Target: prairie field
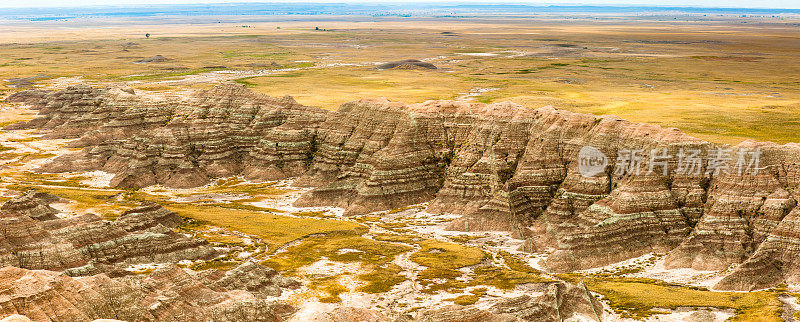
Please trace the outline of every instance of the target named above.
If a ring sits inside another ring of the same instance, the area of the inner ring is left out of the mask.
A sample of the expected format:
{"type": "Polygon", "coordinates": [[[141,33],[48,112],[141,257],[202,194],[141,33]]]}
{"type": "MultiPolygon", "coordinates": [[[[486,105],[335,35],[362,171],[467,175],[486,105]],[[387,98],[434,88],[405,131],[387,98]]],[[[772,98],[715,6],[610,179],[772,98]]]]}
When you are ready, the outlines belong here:
{"type": "Polygon", "coordinates": [[[312,16],[289,20],[224,17],[144,21],[48,22],[8,22],[14,31],[0,36],[0,91],[11,92],[14,78],[31,78],[32,84],[69,84],[78,80],[98,84],[121,82],[139,90],[164,91],[208,86],[214,82],[233,81],[274,96],[290,95],[303,104],[335,109],[344,102],[371,96],[412,103],[435,99],[465,99],[480,102],[512,101],[532,109],[548,105],[576,112],[616,115],[630,120],[674,127],[706,140],[734,144],[749,139],[786,143],[799,141],[796,134],[800,128],[800,64],[797,60],[800,42],[794,17],[750,18],[727,16],[704,19],[692,16],[676,19],[630,16],[610,17],[600,20],[582,16],[560,19],[548,16],[487,18],[363,18],[345,17],[316,21],[312,16]],[[399,70],[376,70],[376,64],[404,59],[419,59],[434,64],[439,69],[399,70]],[[161,54],[165,61],[138,62],[161,54]]]}

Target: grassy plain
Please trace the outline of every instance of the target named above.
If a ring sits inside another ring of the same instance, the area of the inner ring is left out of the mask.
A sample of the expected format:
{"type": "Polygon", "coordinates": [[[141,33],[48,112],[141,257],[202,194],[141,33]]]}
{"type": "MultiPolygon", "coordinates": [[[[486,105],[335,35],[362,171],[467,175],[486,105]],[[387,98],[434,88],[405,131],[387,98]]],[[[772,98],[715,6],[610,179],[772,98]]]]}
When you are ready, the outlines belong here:
{"type": "MultiPolygon", "coordinates": [[[[736,143],[749,138],[783,143],[800,141],[796,134],[800,128],[800,64],[796,17],[653,17],[623,16],[598,19],[589,16],[535,17],[424,19],[344,17],[322,21],[307,16],[291,21],[279,18],[243,22],[234,17],[195,18],[190,26],[180,20],[157,20],[136,23],[129,21],[102,21],[76,28],[80,22],[17,22],[10,25],[12,32],[0,36],[0,78],[43,76],[37,83],[70,83],[61,77],[77,77],[94,83],[122,82],[141,90],[167,91],[206,86],[217,81],[235,81],[274,96],[293,95],[300,103],[334,109],[347,100],[381,96],[410,103],[428,100],[461,98],[481,102],[512,101],[531,108],[547,105],[578,112],[617,115],[627,119],[679,128],[698,137],[722,143],[736,143]],[[436,70],[375,70],[376,63],[410,58],[423,59],[440,67],[436,70]],[[171,59],[160,63],[133,63],[157,54],[171,59]],[[154,35],[148,39],[142,37],[146,31],[154,35]],[[315,32],[316,25],[327,30],[315,32]]],[[[3,82],[0,91],[12,91],[11,83],[3,82]]]]}

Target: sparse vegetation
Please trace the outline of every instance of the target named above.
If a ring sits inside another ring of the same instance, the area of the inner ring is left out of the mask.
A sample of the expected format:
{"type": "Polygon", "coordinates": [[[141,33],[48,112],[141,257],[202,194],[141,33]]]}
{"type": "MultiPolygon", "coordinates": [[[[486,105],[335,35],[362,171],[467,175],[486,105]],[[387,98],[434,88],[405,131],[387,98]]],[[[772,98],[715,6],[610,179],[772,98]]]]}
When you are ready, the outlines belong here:
{"type": "Polygon", "coordinates": [[[396,242],[410,244],[417,244],[424,240],[423,238],[408,234],[376,234],[372,237],[376,240],[392,242],[396,242]]]}
{"type": "Polygon", "coordinates": [[[453,299],[449,299],[456,304],[463,305],[471,305],[477,303],[478,300],[487,293],[487,288],[478,288],[470,291],[473,294],[459,296],[453,299]]]}
{"type": "Polygon", "coordinates": [[[394,264],[389,264],[384,267],[379,267],[373,272],[359,276],[359,278],[369,283],[358,290],[360,291],[373,294],[388,292],[396,285],[401,283],[407,279],[400,275],[401,269],[400,267],[394,264]]]}
{"type": "Polygon", "coordinates": [[[324,297],[319,298],[319,301],[323,303],[338,303],[342,301],[338,295],[349,290],[339,284],[335,283],[330,283],[325,287],[321,289],[329,295],[324,297]]]}
{"type": "Polygon", "coordinates": [[[264,264],[290,275],[295,274],[297,269],[303,266],[311,264],[323,258],[333,261],[348,263],[359,263],[370,272],[360,275],[359,278],[368,283],[359,289],[368,293],[376,293],[388,291],[392,287],[406,279],[396,274],[399,270],[397,266],[389,263],[399,254],[412,249],[407,246],[371,240],[360,236],[367,230],[359,229],[360,230],[340,231],[306,237],[297,245],[290,247],[283,252],[272,257],[264,262],[264,264]],[[343,249],[354,250],[342,253],[343,249]]]}
{"type": "MultiPolygon", "coordinates": [[[[439,271],[443,274],[434,274],[437,275],[450,275],[450,271],[465,267],[479,264],[486,258],[486,254],[479,248],[465,246],[453,243],[443,242],[435,240],[425,240],[419,243],[421,249],[412,256],[411,260],[423,266],[429,267],[425,270],[439,271]]],[[[452,274],[461,275],[460,271],[452,274]]]]}
{"type": "Polygon", "coordinates": [[[223,270],[229,270],[234,268],[240,264],[240,263],[233,261],[228,261],[221,259],[216,259],[207,261],[192,265],[189,268],[196,271],[212,269],[223,270]]]}
{"type": "Polygon", "coordinates": [[[534,273],[539,274],[541,272],[531,267],[525,262],[519,259],[512,254],[505,251],[501,251],[497,254],[503,259],[504,262],[511,270],[528,273],[534,273]]]}
{"type": "Polygon", "coordinates": [[[541,277],[538,273],[523,272],[495,266],[483,266],[475,269],[474,276],[474,280],[467,285],[491,285],[504,290],[510,290],[521,284],[536,283],[543,283],[552,282],[552,280],[547,278],[541,277]]]}
{"type": "MultiPolygon", "coordinates": [[[[579,112],[619,115],[630,120],[677,127],[702,138],[725,143],[736,143],[746,138],[775,141],[779,143],[794,141],[800,119],[796,112],[800,94],[787,79],[796,72],[798,62],[779,34],[754,32],[696,32],[692,41],[675,40],[673,34],[658,32],[639,34],[609,22],[609,34],[586,33],[581,21],[572,21],[570,25],[548,29],[548,38],[531,38],[526,35],[542,32],[543,25],[516,26],[511,32],[503,22],[493,22],[443,37],[441,33],[409,32],[398,27],[384,33],[355,25],[347,31],[319,32],[312,29],[270,28],[261,34],[245,33],[247,29],[210,32],[201,36],[186,36],[185,26],[169,25],[159,27],[163,35],[121,52],[114,33],[107,29],[87,30],[80,41],[63,41],[56,30],[30,41],[29,45],[10,45],[3,48],[6,60],[0,69],[6,78],[45,74],[49,78],[79,76],[102,80],[134,80],[143,83],[204,73],[224,66],[233,71],[264,69],[274,62],[280,65],[273,75],[254,77],[245,74],[238,82],[274,96],[293,95],[302,103],[336,110],[342,102],[368,97],[381,97],[408,102],[459,97],[479,88],[496,88],[472,97],[478,103],[510,100],[532,108],[548,105],[579,112]],[[431,60],[439,70],[377,70],[370,64],[413,58],[438,58],[431,60]],[[163,54],[173,60],[154,64],[132,64],[134,60],[163,54]],[[543,49],[543,53],[524,55],[509,50],[510,46],[543,49]],[[333,62],[348,62],[356,65],[312,68],[333,62]],[[739,55],[743,47],[758,48],[759,54],[739,55]],[[695,41],[706,41],[716,45],[697,47],[695,41]],[[607,42],[616,44],[615,51],[605,50],[607,42]],[[320,44],[329,44],[321,56],[320,44]],[[497,54],[493,56],[469,55],[473,53],[497,54]],[[503,35],[494,33],[495,28],[503,28],[503,35]],[[634,55],[647,51],[654,55],[634,55]],[[104,66],[100,72],[92,66],[104,66]],[[433,41],[440,45],[428,46],[433,41]]],[[[0,83],[0,90],[11,89],[0,83]]],[[[787,27],[779,24],[775,30],[787,27]]]]}
{"type": "MultiPolygon", "coordinates": [[[[606,298],[613,309],[624,317],[636,318],[641,319],[655,314],[664,313],[657,308],[674,309],[680,307],[710,307],[735,309],[736,315],[734,321],[780,321],[781,306],[777,292],[767,291],[741,293],[733,292],[716,292],[672,284],[650,279],[609,277],[598,277],[596,278],[582,278],[583,281],[591,291],[601,294],[606,298]]],[[[561,277],[574,282],[579,279],[575,275],[561,275],[561,277]]]]}
{"type": "Polygon", "coordinates": [[[421,249],[411,256],[411,260],[427,268],[419,274],[419,279],[421,284],[426,287],[426,292],[435,292],[439,290],[446,290],[465,287],[467,285],[456,280],[456,279],[464,274],[458,269],[470,266],[474,266],[480,264],[488,255],[478,248],[469,247],[453,243],[442,242],[434,240],[425,240],[419,243],[421,249]],[[436,283],[437,278],[447,280],[443,283],[436,283]]]}
{"type": "Polygon", "coordinates": [[[297,218],[279,215],[267,212],[229,208],[211,205],[207,206],[171,203],[164,206],[182,216],[204,221],[216,226],[238,231],[260,237],[268,246],[273,251],[284,244],[304,236],[315,234],[324,234],[342,232],[353,234],[363,232],[365,228],[355,223],[325,219],[307,218],[297,218]]]}
{"type": "Polygon", "coordinates": [[[346,231],[336,231],[304,238],[302,242],[267,260],[265,264],[282,271],[292,272],[299,267],[313,263],[323,257],[333,261],[348,262],[361,262],[367,264],[383,265],[392,260],[394,256],[411,249],[405,246],[370,240],[360,236],[367,230],[363,227],[346,231]],[[339,253],[339,249],[354,249],[359,251],[353,252],[339,253]]]}

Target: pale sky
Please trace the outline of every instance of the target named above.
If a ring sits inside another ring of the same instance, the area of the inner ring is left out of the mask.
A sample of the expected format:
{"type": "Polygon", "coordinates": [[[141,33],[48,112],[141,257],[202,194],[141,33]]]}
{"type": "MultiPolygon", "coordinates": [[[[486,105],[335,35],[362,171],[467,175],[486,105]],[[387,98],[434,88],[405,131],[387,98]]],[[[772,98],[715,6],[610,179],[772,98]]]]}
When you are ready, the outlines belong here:
{"type": "MultiPolygon", "coordinates": [[[[566,4],[573,5],[577,4],[596,5],[637,5],[670,6],[719,7],[762,8],[800,9],[800,0],[674,0],[510,0],[494,1],[488,0],[484,1],[470,0],[459,1],[455,0],[435,1],[435,3],[481,3],[546,5],[551,4],[566,4]]],[[[235,0],[231,1],[221,0],[70,0],[66,1],[60,0],[0,0],[0,7],[68,7],[94,5],[118,5],[141,4],[183,4],[206,3],[276,2],[283,3],[370,3],[402,3],[402,1],[395,1],[327,0],[235,0]]]]}

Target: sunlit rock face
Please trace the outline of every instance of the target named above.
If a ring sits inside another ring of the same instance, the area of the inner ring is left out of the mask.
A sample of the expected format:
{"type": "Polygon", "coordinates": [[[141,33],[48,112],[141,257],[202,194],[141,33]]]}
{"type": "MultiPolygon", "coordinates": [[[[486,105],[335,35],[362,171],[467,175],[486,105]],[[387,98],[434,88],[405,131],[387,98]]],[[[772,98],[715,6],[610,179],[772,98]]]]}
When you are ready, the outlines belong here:
{"type": "Polygon", "coordinates": [[[213,178],[240,175],[253,179],[273,179],[299,175],[306,170],[312,156],[309,152],[317,134],[316,129],[329,113],[323,110],[299,105],[290,98],[272,98],[256,94],[239,86],[219,86],[187,98],[172,96],[158,98],[144,97],[116,89],[92,89],[82,85],[47,94],[20,92],[9,97],[10,101],[26,102],[41,110],[41,117],[26,123],[15,124],[13,128],[37,128],[48,130],[48,137],[69,138],[79,137],[71,146],[86,148],[79,153],[60,157],[40,170],[50,172],[101,170],[117,174],[110,184],[122,188],[139,188],[157,184],[177,188],[185,188],[205,185],[213,178]]]}
{"type": "Polygon", "coordinates": [[[718,287],[732,289],[762,288],[797,279],[798,263],[790,254],[797,248],[796,210],[800,184],[800,146],[746,141],[734,147],[723,147],[688,136],[676,129],[630,122],[611,116],[598,117],[551,108],[527,109],[511,103],[484,104],[453,101],[433,101],[409,105],[376,98],[345,103],[336,113],[300,105],[290,98],[271,98],[234,85],[223,85],[185,97],[152,97],[118,89],[100,89],[78,86],[55,92],[22,91],[7,99],[27,103],[40,111],[41,117],[13,128],[39,128],[49,137],[78,138],[73,145],[84,150],[57,158],[39,170],[50,172],[102,170],[116,174],[111,183],[115,187],[136,188],[157,184],[176,188],[202,186],[217,177],[240,176],[260,181],[294,177],[296,185],[314,187],[295,203],[299,206],[324,205],[345,208],[347,214],[361,214],[428,202],[428,212],[462,214],[448,226],[450,230],[504,230],[526,240],[524,251],[554,250],[546,265],[555,272],[598,267],[651,252],[666,253],[666,266],[717,270],[744,263],[718,287]],[[605,156],[605,166],[588,175],[583,171],[580,156],[586,146],[605,156]],[[726,151],[727,167],[720,168],[714,151],[726,151]]]}
{"type": "Polygon", "coordinates": [[[49,206],[57,197],[42,193],[30,192],[7,202],[0,207],[0,285],[3,292],[0,301],[0,316],[20,315],[34,321],[88,321],[96,319],[114,319],[132,321],[281,321],[294,312],[293,308],[274,299],[286,288],[298,288],[299,282],[284,277],[272,269],[249,261],[226,272],[212,269],[198,272],[183,269],[173,264],[183,260],[210,259],[218,255],[206,240],[189,238],[172,229],[183,223],[182,217],[156,204],[147,204],[128,210],[112,223],[92,214],[57,217],[58,211],[49,206]],[[160,264],[164,266],[147,275],[132,274],[123,269],[133,264],[160,264]]]}
{"type": "Polygon", "coordinates": [[[49,206],[57,197],[42,193],[30,192],[5,203],[0,209],[0,225],[4,232],[0,237],[0,266],[14,266],[28,269],[63,270],[72,275],[87,275],[101,272],[116,273],[131,264],[148,263],[172,263],[187,259],[209,259],[216,256],[216,252],[205,240],[189,238],[172,230],[184,221],[177,215],[156,204],[147,204],[128,210],[113,222],[102,220],[99,216],[90,214],[61,218],[54,216],[59,212],[49,206]]]}
{"type": "Polygon", "coordinates": [[[241,290],[221,291],[219,287],[210,287],[186,271],[176,266],[161,268],[144,277],[138,276],[125,279],[114,279],[105,274],[76,278],[52,271],[32,270],[9,266],[0,269],[0,286],[4,291],[4,295],[0,300],[0,314],[6,316],[17,314],[22,315],[34,321],[89,321],[97,319],[112,319],[128,321],[281,321],[294,311],[290,306],[276,302],[263,301],[251,293],[241,290]]]}

